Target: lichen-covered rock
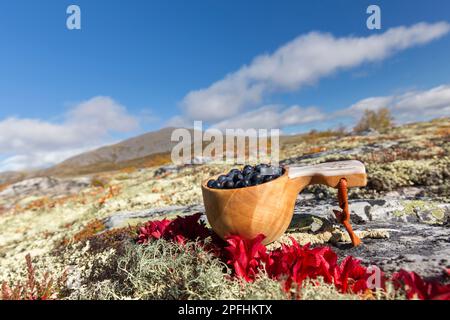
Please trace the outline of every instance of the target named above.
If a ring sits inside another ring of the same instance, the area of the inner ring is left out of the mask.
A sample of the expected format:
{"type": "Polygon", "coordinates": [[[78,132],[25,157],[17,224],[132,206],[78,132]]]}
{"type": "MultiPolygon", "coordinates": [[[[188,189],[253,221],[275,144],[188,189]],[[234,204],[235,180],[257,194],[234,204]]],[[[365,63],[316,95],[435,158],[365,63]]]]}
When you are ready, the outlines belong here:
{"type": "Polygon", "coordinates": [[[0,198],[22,197],[26,196],[55,195],[65,195],[78,193],[81,190],[86,188],[91,185],[91,180],[88,178],[64,179],[59,179],[51,177],[40,177],[24,180],[10,185],[0,192],[0,198]]]}

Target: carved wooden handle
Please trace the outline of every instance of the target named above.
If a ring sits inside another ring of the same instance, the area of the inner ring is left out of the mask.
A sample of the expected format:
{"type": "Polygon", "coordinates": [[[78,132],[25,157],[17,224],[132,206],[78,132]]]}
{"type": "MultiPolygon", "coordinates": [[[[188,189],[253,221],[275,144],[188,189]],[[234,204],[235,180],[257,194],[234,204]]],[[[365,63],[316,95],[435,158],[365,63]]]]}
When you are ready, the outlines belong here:
{"type": "Polygon", "coordinates": [[[367,183],[367,179],[365,167],[362,162],[355,160],[351,160],[347,161],[339,161],[323,163],[315,165],[289,167],[288,172],[289,179],[302,180],[309,179],[308,184],[324,184],[333,187],[337,187],[340,179],[345,178],[349,187],[365,186],[367,183]]]}

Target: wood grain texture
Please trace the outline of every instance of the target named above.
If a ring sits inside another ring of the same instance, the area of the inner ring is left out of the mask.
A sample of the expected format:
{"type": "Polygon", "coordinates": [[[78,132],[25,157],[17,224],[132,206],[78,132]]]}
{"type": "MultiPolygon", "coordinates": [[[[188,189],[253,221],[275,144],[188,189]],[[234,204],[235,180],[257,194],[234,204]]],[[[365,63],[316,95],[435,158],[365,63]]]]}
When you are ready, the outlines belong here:
{"type": "Polygon", "coordinates": [[[248,239],[252,239],[262,232],[266,237],[263,243],[267,244],[279,238],[287,229],[291,221],[297,195],[309,184],[323,184],[333,187],[337,186],[341,178],[346,178],[349,186],[366,186],[366,174],[342,174],[338,176],[327,176],[317,172],[312,176],[300,176],[293,179],[289,178],[289,167],[282,176],[274,180],[255,186],[236,189],[211,189],[206,186],[207,180],[202,183],[202,191],[206,214],[210,225],[221,238],[231,234],[237,234],[248,239]]]}

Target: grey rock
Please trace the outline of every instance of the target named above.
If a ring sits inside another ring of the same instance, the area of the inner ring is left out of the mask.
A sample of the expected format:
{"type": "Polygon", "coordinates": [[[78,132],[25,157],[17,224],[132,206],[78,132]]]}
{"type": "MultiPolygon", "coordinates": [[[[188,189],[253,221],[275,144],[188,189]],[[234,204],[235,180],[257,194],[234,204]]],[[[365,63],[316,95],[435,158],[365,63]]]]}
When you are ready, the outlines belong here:
{"type": "Polygon", "coordinates": [[[287,232],[310,232],[315,233],[321,231],[326,231],[332,229],[332,223],[328,219],[320,218],[320,217],[308,214],[295,214],[293,217],[291,222],[288,228],[287,232]]]}
{"type": "MultiPolygon", "coordinates": [[[[349,204],[353,223],[361,224],[371,221],[387,221],[404,222],[421,223],[441,225],[445,224],[449,218],[450,214],[450,204],[416,200],[396,200],[384,198],[386,199],[370,200],[349,200],[349,204]]],[[[295,209],[295,213],[310,214],[321,216],[326,212],[325,216],[329,216],[333,209],[337,209],[337,201],[318,201],[312,197],[303,198],[303,195],[300,195],[299,200],[295,209]]]]}
{"type": "Polygon", "coordinates": [[[154,177],[159,177],[169,173],[175,173],[179,172],[180,169],[181,168],[175,165],[170,165],[168,166],[163,166],[157,169],[154,173],[154,177]]]}
{"type": "Polygon", "coordinates": [[[74,194],[87,187],[91,184],[91,179],[86,177],[73,179],[59,179],[51,177],[41,177],[24,180],[16,183],[9,186],[0,193],[0,197],[8,198],[20,196],[52,196],[74,194]]]}
{"type": "Polygon", "coordinates": [[[381,134],[376,130],[372,128],[368,128],[370,129],[364,131],[354,135],[365,136],[377,136],[381,134]]]}
{"type": "Polygon", "coordinates": [[[196,213],[197,212],[204,212],[204,208],[203,205],[194,205],[190,206],[172,206],[160,208],[151,209],[139,211],[129,211],[119,212],[111,216],[104,219],[103,222],[107,230],[111,229],[121,227],[128,224],[135,224],[140,221],[154,219],[161,217],[161,219],[167,216],[182,216],[196,213]]]}

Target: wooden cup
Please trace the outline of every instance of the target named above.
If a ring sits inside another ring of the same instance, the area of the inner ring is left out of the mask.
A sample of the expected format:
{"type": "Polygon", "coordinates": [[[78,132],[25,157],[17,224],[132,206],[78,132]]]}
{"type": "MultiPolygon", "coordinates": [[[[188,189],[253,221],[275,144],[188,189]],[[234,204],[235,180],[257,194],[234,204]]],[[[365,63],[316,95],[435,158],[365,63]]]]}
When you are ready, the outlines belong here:
{"type": "Polygon", "coordinates": [[[213,230],[222,238],[228,235],[236,234],[248,239],[252,239],[261,233],[265,235],[264,244],[271,243],[280,237],[287,229],[292,219],[297,196],[306,186],[314,184],[323,184],[336,188],[342,178],[346,178],[348,187],[357,187],[366,186],[367,178],[364,164],[356,160],[331,162],[308,166],[295,166],[286,168],[285,172],[281,177],[259,185],[235,189],[214,189],[207,187],[207,179],[202,184],[202,191],[207,219],[213,230]]]}

